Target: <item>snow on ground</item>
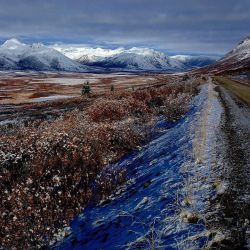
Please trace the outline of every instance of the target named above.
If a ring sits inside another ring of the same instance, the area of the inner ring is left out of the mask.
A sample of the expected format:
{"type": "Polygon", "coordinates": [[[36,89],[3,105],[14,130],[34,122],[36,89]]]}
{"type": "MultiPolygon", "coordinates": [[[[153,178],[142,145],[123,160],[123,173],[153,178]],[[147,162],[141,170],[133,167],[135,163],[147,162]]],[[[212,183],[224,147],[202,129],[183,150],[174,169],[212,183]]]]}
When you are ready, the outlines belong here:
{"type": "Polygon", "coordinates": [[[84,82],[89,81],[89,83],[97,83],[99,82],[98,79],[86,78],[85,79],[83,78],[80,79],[76,78],[46,78],[44,79],[37,79],[32,81],[35,83],[42,83],[57,84],[70,86],[84,84],[84,82]]]}
{"type": "MultiPolygon", "coordinates": [[[[221,165],[222,158],[220,154],[221,150],[218,146],[218,135],[220,128],[223,111],[221,104],[218,97],[218,93],[214,89],[215,87],[210,78],[209,83],[205,88],[207,89],[207,98],[199,115],[196,116],[192,125],[194,132],[192,140],[192,145],[193,161],[189,161],[183,167],[183,171],[188,174],[183,191],[186,195],[184,202],[185,207],[184,209],[200,218],[204,222],[206,222],[210,206],[211,197],[214,197],[226,188],[226,184],[219,181],[218,176],[214,175],[219,171],[213,171],[221,165]]],[[[209,238],[213,232],[207,227],[200,236],[206,235],[209,238]]],[[[206,246],[212,244],[214,240],[206,241],[206,246]]],[[[220,234],[221,232],[214,231],[213,233],[220,234]]]]}
{"type": "MultiPolygon", "coordinates": [[[[31,83],[39,83],[58,84],[68,86],[80,85],[87,81],[90,83],[97,83],[101,82],[102,79],[114,78],[117,80],[113,80],[120,83],[121,82],[125,82],[131,80],[129,79],[140,77],[133,74],[115,74],[111,73],[113,74],[84,74],[84,77],[79,77],[81,78],[75,77],[76,78],[66,77],[61,77],[41,78],[34,78],[31,83]]],[[[156,79],[152,77],[149,78],[145,79],[142,80],[145,81],[155,80],[156,79]]]]}
{"type": "Polygon", "coordinates": [[[0,92],[4,92],[3,93],[7,92],[20,91],[23,89],[19,88],[13,88],[9,89],[3,88],[5,89],[0,89],[0,92]]]}
{"type": "Polygon", "coordinates": [[[60,95],[50,95],[52,96],[42,97],[31,99],[31,102],[42,102],[56,100],[70,98],[74,97],[75,96],[60,95]]]}
{"type": "Polygon", "coordinates": [[[17,120],[3,120],[5,121],[0,121],[0,126],[11,124],[17,123],[17,120]]]}
{"type": "Polygon", "coordinates": [[[203,216],[206,206],[208,206],[206,198],[212,194],[207,183],[206,175],[211,169],[206,165],[212,161],[209,156],[213,147],[214,128],[218,125],[221,109],[210,87],[205,85],[191,103],[189,112],[177,122],[171,124],[163,120],[159,121],[156,127],[157,133],[151,142],[139,150],[128,155],[108,168],[127,168],[129,180],[127,184],[117,189],[109,199],[101,202],[97,205],[91,205],[84,209],[83,213],[73,220],[71,226],[71,235],[53,247],[57,249],[86,249],[90,250],[105,249],[182,249],[199,249],[206,244],[209,234],[205,228],[203,216]],[[194,139],[198,138],[197,131],[201,122],[200,117],[205,112],[206,119],[204,123],[205,132],[201,131],[204,136],[200,143],[205,145],[199,156],[202,160],[197,161],[194,151],[194,139]],[[199,180],[195,187],[194,179],[199,180]],[[214,127],[208,129],[212,123],[214,127]],[[193,173],[188,171],[194,168],[193,173]]]}

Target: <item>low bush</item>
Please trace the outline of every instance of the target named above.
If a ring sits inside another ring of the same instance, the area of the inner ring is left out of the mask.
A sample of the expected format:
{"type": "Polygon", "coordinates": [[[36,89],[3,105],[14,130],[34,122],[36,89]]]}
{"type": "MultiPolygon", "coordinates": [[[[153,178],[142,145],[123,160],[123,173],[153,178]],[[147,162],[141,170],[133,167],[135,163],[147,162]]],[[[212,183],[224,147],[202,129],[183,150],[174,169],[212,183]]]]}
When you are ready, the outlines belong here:
{"type": "MultiPolygon", "coordinates": [[[[92,103],[83,111],[75,110],[67,113],[61,118],[51,122],[43,121],[31,123],[29,126],[16,129],[15,133],[0,135],[0,194],[1,198],[0,209],[0,245],[7,249],[15,247],[21,249],[37,248],[48,244],[53,239],[60,229],[68,225],[70,220],[82,210],[95,193],[95,199],[104,199],[118,185],[126,181],[126,169],[114,169],[106,170],[108,165],[116,161],[123,155],[142,143],[145,138],[146,132],[143,125],[162,113],[169,119],[173,120],[178,118],[187,110],[187,106],[191,96],[189,93],[184,93],[181,85],[177,84],[129,92],[116,92],[96,97],[92,103]]],[[[77,103],[82,104],[77,99],[77,103]]]]}

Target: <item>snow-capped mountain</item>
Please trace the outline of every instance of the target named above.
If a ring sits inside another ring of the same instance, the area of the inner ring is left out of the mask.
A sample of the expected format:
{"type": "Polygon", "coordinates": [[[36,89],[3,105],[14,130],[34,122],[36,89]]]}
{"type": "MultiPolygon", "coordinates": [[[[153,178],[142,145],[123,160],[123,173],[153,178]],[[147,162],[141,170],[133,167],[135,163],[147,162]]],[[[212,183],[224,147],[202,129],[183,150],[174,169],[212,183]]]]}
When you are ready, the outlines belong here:
{"type": "Polygon", "coordinates": [[[223,72],[227,72],[240,71],[250,70],[250,37],[248,37],[241,42],[232,50],[214,64],[211,65],[202,69],[202,70],[219,73],[223,72]]]}
{"type": "Polygon", "coordinates": [[[221,59],[221,61],[227,60],[233,58],[235,60],[239,60],[237,61],[248,59],[250,58],[250,36],[248,37],[238,44],[238,46],[231,51],[227,54],[226,54],[224,58],[221,59]]]}
{"type": "Polygon", "coordinates": [[[121,48],[114,49],[94,48],[89,47],[85,46],[77,47],[79,46],[57,45],[51,46],[66,56],[83,64],[91,66],[96,66],[100,67],[104,69],[121,70],[138,70],[161,71],[175,72],[180,71],[184,71],[210,64],[215,60],[207,57],[199,56],[174,56],[170,57],[163,53],[149,48],[138,48],[134,47],[129,49],[121,48]]]}
{"type": "Polygon", "coordinates": [[[162,52],[157,51],[149,48],[138,48],[134,47],[129,49],[121,48],[113,49],[95,48],[84,46],[60,45],[56,44],[49,47],[39,43],[29,45],[22,43],[15,39],[10,39],[0,46],[0,69],[15,70],[27,70],[50,71],[71,71],[75,72],[94,71],[155,71],[176,72],[185,71],[206,65],[213,62],[213,60],[206,57],[183,56],[168,56],[162,52]]]}
{"type": "Polygon", "coordinates": [[[10,39],[0,46],[0,69],[15,70],[36,70],[43,71],[41,70],[52,71],[83,71],[87,68],[77,62],[74,61],[60,53],[53,48],[49,48],[39,43],[29,45],[22,43],[15,39],[10,39]]]}
{"type": "Polygon", "coordinates": [[[95,62],[99,60],[103,60],[104,59],[124,52],[126,50],[123,48],[114,49],[94,48],[90,47],[81,45],[70,45],[56,44],[50,47],[53,48],[71,59],[74,60],[78,61],[82,63],[88,63],[95,62]]]}
{"type": "Polygon", "coordinates": [[[52,47],[57,50],[66,56],[83,64],[92,66],[96,66],[101,67],[106,69],[129,70],[161,70],[178,71],[183,69],[183,65],[177,61],[167,56],[163,53],[147,48],[135,48],[135,47],[128,49],[121,48],[113,49],[94,48],[88,47],[61,47],[60,45],[56,45],[52,47]]]}
{"type": "Polygon", "coordinates": [[[172,59],[176,59],[177,60],[185,65],[186,69],[190,70],[191,69],[199,68],[215,63],[216,59],[217,59],[216,57],[200,56],[181,55],[180,55],[174,55],[176,56],[171,56],[172,59]]]}
{"type": "Polygon", "coordinates": [[[96,61],[91,63],[91,65],[100,66],[106,68],[113,68],[121,70],[121,69],[126,70],[138,70],[161,71],[167,71],[172,72],[181,71],[185,69],[182,63],[176,60],[171,58],[163,53],[156,51],[152,49],[144,48],[130,48],[132,49],[125,50],[110,57],[104,58],[106,59],[96,61]]]}

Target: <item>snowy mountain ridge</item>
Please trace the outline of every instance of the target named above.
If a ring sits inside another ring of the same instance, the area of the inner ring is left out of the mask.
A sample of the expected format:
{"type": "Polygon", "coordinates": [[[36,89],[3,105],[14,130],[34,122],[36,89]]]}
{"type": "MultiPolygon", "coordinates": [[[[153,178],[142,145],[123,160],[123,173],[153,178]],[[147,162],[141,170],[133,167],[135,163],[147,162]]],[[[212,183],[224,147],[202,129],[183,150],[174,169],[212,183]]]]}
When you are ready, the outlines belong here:
{"type": "Polygon", "coordinates": [[[221,60],[233,58],[231,57],[237,57],[238,60],[243,60],[249,58],[250,58],[250,36],[249,36],[238,44],[235,48],[225,55],[221,60]]]}
{"type": "Polygon", "coordinates": [[[249,71],[250,69],[250,37],[247,37],[241,42],[233,49],[222,58],[215,63],[199,70],[201,72],[212,72],[219,73],[228,72],[249,71]]]}
{"type": "Polygon", "coordinates": [[[181,55],[174,55],[176,56],[171,56],[172,59],[175,59],[184,64],[187,69],[201,68],[202,67],[212,64],[219,58],[216,57],[210,56],[199,56],[181,55]]]}
{"type": "Polygon", "coordinates": [[[60,52],[66,56],[83,64],[105,68],[108,68],[120,70],[147,70],[160,71],[160,70],[173,72],[189,70],[195,68],[213,63],[215,60],[211,58],[200,56],[173,56],[168,56],[162,52],[149,48],[134,47],[127,49],[121,47],[116,49],[94,48],[82,45],[62,45],[56,44],[51,47],[60,52]],[[185,57],[185,63],[183,59],[185,57]]]}
{"type": "Polygon", "coordinates": [[[18,39],[13,38],[13,39],[8,40],[4,42],[1,46],[1,48],[10,49],[15,49],[25,46],[25,44],[20,42],[21,41],[16,40],[18,39]]]}
{"type": "Polygon", "coordinates": [[[131,48],[131,49],[123,51],[122,53],[119,53],[110,57],[103,58],[102,60],[92,62],[91,65],[97,66],[105,68],[111,68],[121,70],[123,69],[128,70],[140,70],[161,71],[166,71],[173,72],[186,70],[183,64],[176,60],[172,59],[168,56],[163,53],[150,49],[131,48]]]}
{"type": "Polygon", "coordinates": [[[149,48],[134,47],[127,49],[120,47],[115,49],[111,49],[96,47],[98,48],[80,45],[54,44],[56,45],[46,46],[41,43],[28,44],[22,43],[16,39],[9,39],[0,46],[0,69],[7,70],[12,70],[63,71],[82,72],[91,71],[96,72],[96,70],[101,71],[157,71],[176,72],[185,71],[210,64],[214,62],[211,58],[187,56],[169,56],[162,52],[149,48]]]}
{"type": "Polygon", "coordinates": [[[77,62],[74,61],[65,56],[52,48],[49,48],[44,45],[40,43],[36,43],[29,45],[22,43],[15,39],[8,40],[0,46],[0,69],[20,70],[34,70],[65,71],[77,71],[77,72],[86,70],[87,67],[85,67],[77,62]]]}

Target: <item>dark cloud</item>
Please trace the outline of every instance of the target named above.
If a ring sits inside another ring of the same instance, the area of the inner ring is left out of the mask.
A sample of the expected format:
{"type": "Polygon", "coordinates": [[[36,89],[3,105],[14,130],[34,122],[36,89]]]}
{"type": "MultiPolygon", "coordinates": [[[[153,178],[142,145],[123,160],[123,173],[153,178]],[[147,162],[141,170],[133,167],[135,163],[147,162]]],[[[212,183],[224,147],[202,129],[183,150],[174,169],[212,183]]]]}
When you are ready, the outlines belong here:
{"type": "Polygon", "coordinates": [[[0,39],[3,40],[7,38],[14,37],[20,38],[24,40],[34,41],[53,42],[57,41],[75,43],[87,43],[100,44],[108,46],[148,46],[172,52],[220,53],[226,52],[246,36],[250,34],[250,0],[244,0],[132,0],[42,0],[0,0],[0,39]]]}

